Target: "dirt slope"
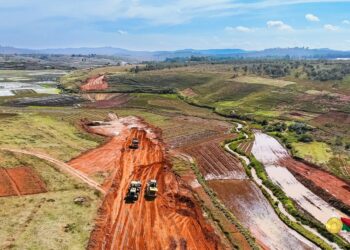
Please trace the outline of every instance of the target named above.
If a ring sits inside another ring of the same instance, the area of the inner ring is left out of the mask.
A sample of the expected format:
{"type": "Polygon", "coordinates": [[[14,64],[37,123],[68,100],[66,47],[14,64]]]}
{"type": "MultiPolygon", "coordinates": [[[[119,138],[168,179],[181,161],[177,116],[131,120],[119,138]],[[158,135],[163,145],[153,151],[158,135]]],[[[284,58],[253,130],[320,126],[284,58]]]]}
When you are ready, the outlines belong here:
{"type": "Polygon", "coordinates": [[[113,137],[108,143],[73,160],[70,164],[86,173],[106,170],[110,171],[111,186],[100,209],[97,221],[89,242],[88,249],[220,249],[218,238],[214,233],[212,228],[205,221],[199,208],[195,203],[190,190],[184,187],[179,180],[171,171],[166,159],[165,147],[161,140],[159,131],[138,119],[134,117],[120,118],[110,117],[109,121],[90,127],[91,132],[113,137]],[[127,203],[124,199],[131,180],[141,180],[143,186],[140,197],[135,203],[127,203]],[[148,200],[144,198],[144,187],[148,179],[157,179],[159,192],[156,200],[148,200]],[[136,150],[130,150],[128,147],[135,136],[140,140],[140,148],[136,150]]]}
{"type": "Polygon", "coordinates": [[[82,95],[83,98],[90,101],[89,103],[85,103],[83,107],[96,108],[106,108],[119,107],[126,103],[132,98],[129,94],[112,93],[86,93],[82,95]]]}
{"type": "Polygon", "coordinates": [[[89,78],[85,84],[80,86],[80,89],[83,91],[102,90],[103,90],[108,88],[108,84],[106,80],[104,75],[100,75],[102,76],[93,77],[89,78]]]}

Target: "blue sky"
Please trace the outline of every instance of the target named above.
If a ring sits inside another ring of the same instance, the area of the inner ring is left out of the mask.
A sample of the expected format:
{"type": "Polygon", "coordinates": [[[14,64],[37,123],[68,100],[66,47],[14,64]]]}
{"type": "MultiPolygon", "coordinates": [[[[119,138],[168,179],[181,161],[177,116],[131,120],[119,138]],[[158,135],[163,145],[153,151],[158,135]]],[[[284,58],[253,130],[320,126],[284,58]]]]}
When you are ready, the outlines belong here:
{"type": "Polygon", "coordinates": [[[335,1],[329,0],[287,0],[283,1],[271,0],[154,0],[7,0],[0,0],[0,45],[6,45],[20,47],[35,48],[76,47],[87,46],[91,47],[110,46],[136,50],[169,50],[189,48],[199,49],[216,48],[238,48],[254,50],[275,47],[289,47],[302,46],[314,48],[330,48],[344,50],[350,50],[350,1],[342,0],[335,1]]]}

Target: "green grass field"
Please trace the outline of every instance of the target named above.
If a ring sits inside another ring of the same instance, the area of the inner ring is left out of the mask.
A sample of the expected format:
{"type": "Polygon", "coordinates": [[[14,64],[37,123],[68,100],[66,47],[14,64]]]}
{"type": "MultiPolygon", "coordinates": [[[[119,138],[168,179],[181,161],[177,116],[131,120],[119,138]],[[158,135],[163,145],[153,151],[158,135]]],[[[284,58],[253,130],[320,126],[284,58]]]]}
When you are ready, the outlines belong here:
{"type": "Polygon", "coordinates": [[[297,142],[292,144],[293,149],[296,156],[306,159],[317,164],[326,164],[331,159],[333,155],[332,150],[328,145],[322,142],[318,142],[314,141],[315,142],[305,143],[297,142]]]}
{"type": "Polygon", "coordinates": [[[77,128],[76,125],[72,124],[58,118],[53,115],[50,116],[40,115],[36,113],[21,113],[15,116],[0,118],[0,147],[18,148],[39,151],[47,153],[61,160],[68,160],[76,156],[82,152],[97,146],[101,140],[77,128]]]}
{"type": "Polygon", "coordinates": [[[0,241],[0,249],[84,249],[88,241],[90,233],[93,227],[93,223],[101,198],[92,189],[72,178],[60,172],[50,164],[35,157],[12,153],[0,152],[2,167],[10,168],[20,166],[25,166],[33,168],[40,176],[46,185],[48,192],[40,194],[21,196],[23,197],[0,197],[0,222],[1,226],[0,241]],[[78,205],[73,200],[78,197],[84,197],[87,202],[83,205],[78,205]]]}

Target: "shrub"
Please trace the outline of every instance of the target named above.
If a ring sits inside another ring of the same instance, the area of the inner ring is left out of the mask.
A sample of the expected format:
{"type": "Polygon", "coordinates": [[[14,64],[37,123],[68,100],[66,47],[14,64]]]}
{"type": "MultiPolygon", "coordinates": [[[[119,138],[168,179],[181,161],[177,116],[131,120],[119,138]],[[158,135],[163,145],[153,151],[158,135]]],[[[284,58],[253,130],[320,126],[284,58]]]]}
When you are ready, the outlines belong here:
{"type": "Polygon", "coordinates": [[[304,134],[300,136],[299,135],[298,141],[300,142],[309,143],[307,142],[312,142],[313,140],[313,138],[308,134],[304,134]]]}
{"type": "Polygon", "coordinates": [[[288,126],[288,130],[294,132],[298,134],[303,134],[309,131],[310,131],[314,130],[308,125],[304,123],[300,122],[296,122],[288,126]]]}

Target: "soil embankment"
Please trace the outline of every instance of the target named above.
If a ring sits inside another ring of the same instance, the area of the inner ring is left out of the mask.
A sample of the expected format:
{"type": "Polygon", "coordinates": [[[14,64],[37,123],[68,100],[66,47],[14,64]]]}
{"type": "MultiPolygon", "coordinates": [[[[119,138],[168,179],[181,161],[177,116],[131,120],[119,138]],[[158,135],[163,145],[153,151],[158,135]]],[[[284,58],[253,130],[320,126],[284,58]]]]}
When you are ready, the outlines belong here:
{"type": "Polygon", "coordinates": [[[82,97],[90,102],[84,104],[84,107],[95,108],[107,108],[120,107],[127,103],[132,97],[131,95],[124,93],[85,93],[81,95],[83,96],[82,97]]]}
{"type": "Polygon", "coordinates": [[[85,84],[80,86],[80,90],[85,91],[102,90],[104,90],[108,88],[108,84],[106,80],[104,75],[100,75],[102,76],[93,77],[89,78],[85,84]]]}
{"type": "Polygon", "coordinates": [[[195,202],[189,189],[184,187],[179,179],[172,173],[171,168],[166,158],[165,147],[160,137],[160,131],[152,127],[139,119],[132,117],[120,118],[111,116],[108,122],[95,123],[88,127],[89,131],[111,137],[110,141],[99,148],[92,150],[73,160],[70,164],[74,167],[88,174],[92,174],[97,171],[109,171],[109,184],[105,186],[108,190],[99,212],[95,227],[90,238],[88,249],[220,249],[220,243],[211,226],[207,224],[200,209],[195,202]],[[126,202],[125,198],[131,180],[141,180],[142,187],[139,199],[133,203],[126,202]],[[156,179],[158,183],[158,194],[156,199],[150,201],[144,197],[144,191],[145,185],[149,179],[156,179]],[[128,148],[133,138],[138,138],[140,144],[139,149],[133,150],[128,148]]]}

